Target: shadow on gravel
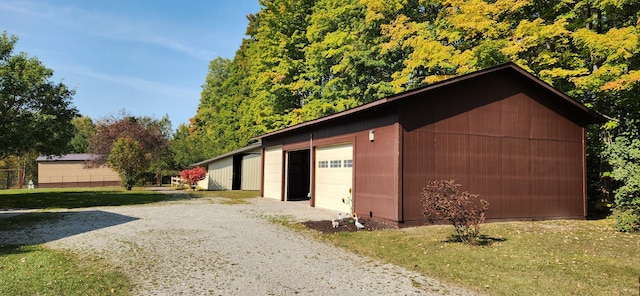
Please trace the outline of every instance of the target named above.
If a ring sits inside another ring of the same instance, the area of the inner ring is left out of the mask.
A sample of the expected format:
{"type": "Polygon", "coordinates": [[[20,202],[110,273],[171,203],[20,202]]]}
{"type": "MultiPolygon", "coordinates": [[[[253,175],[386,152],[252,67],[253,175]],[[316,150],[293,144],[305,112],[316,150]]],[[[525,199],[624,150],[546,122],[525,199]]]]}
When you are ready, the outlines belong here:
{"type": "Polygon", "coordinates": [[[41,212],[31,212],[9,217],[5,219],[0,219],[0,246],[9,245],[32,245],[45,243],[91,231],[118,225],[138,220],[138,218],[97,210],[90,211],[41,212]]]}

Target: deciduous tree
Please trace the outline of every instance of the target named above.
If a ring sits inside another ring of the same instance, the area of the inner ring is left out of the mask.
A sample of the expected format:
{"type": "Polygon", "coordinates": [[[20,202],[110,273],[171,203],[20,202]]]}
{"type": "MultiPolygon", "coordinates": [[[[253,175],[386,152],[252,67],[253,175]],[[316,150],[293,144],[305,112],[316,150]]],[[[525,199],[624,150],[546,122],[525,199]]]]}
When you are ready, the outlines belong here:
{"type": "Polygon", "coordinates": [[[74,153],[87,153],[89,149],[89,143],[91,139],[92,139],[96,132],[96,127],[91,118],[86,116],[82,116],[72,119],[71,123],[74,127],[75,133],[69,144],[69,152],[74,153]]]}
{"type": "Polygon", "coordinates": [[[62,83],[55,83],[49,80],[53,76],[53,71],[45,66],[36,57],[28,57],[26,53],[13,54],[14,48],[18,38],[3,32],[0,37],[0,159],[12,155],[22,155],[30,151],[36,151],[41,154],[50,155],[59,155],[67,152],[69,142],[75,133],[71,121],[78,114],[71,101],[75,92],[62,83]]]}
{"type": "Polygon", "coordinates": [[[195,168],[187,169],[181,171],[180,173],[180,177],[186,182],[189,187],[190,188],[191,188],[200,181],[205,179],[207,173],[204,167],[195,167],[195,168]]]}
{"type": "Polygon", "coordinates": [[[97,123],[96,133],[90,143],[90,152],[97,155],[91,165],[100,165],[108,162],[116,142],[124,138],[130,138],[136,141],[140,148],[144,157],[136,168],[142,170],[132,176],[140,176],[146,172],[153,174],[157,177],[163,169],[167,169],[173,167],[173,156],[169,148],[169,140],[166,136],[168,118],[165,120],[157,120],[145,117],[139,118],[123,113],[120,118],[112,117],[105,118],[97,123]]]}
{"type": "Polygon", "coordinates": [[[130,135],[126,135],[117,139],[113,144],[113,145],[108,156],[108,164],[120,174],[122,184],[127,190],[131,190],[143,171],[149,164],[151,159],[151,155],[145,153],[141,144],[130,135]]]}

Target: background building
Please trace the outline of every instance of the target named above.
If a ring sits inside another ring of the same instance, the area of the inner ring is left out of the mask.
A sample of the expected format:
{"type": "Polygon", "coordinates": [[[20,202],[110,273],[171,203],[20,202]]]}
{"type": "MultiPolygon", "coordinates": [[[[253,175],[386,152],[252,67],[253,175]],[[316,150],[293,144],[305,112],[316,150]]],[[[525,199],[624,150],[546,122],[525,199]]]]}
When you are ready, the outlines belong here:
{"type": "Polygon", "coordinates": [[[38,167],[38,180],[37,187],[43,188],[80,187],[120,186],[120,178],[117,172],[106,165],[94,168],[87,167],[86,163],[95,157],[90,154],[68,154],[63,156],[41,156],[36,159],[38,167]]]}

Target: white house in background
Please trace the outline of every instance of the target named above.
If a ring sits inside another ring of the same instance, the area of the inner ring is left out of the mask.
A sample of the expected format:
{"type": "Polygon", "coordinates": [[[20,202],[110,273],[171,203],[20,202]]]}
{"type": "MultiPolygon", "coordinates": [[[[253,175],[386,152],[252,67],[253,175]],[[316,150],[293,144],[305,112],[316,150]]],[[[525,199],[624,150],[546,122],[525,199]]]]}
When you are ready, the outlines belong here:
{"type": "Polygon", "coordinates": [[[260,190],[261,182],[261,167],[262,163],[261,159],[261,143],[255,143],[231,152],[204,161],[192,164],[188,167],[205,167],[207,171],[207,177],[196,185],[200,188],[207,190],[260,190]]]}

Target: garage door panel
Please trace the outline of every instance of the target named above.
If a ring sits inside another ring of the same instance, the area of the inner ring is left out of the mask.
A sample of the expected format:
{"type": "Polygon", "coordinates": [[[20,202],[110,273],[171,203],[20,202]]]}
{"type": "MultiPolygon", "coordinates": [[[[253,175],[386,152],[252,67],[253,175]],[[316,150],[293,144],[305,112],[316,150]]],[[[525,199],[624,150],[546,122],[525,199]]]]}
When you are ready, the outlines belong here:
{"type": "Polygon", "coordinates": [[[346,144],[342,145],[316,148],[315,203],[316,207],[329,209],[347,213],[351,211],[348,204],[343,203],[343,197],[346,201],[349,197],[352,186],[352,163],[353,151],[352,144],[346,144]]]}
{"type": "Polygon", "coordinates": [[[265,150],[265,163],[264,188],[264,192],[263,194],[265,198],[271,198],[280,200],[282,195],[282,176],[283,164],[282,157],[283,153],[281,147],[274,148],[270,148],[265,150]]]}

